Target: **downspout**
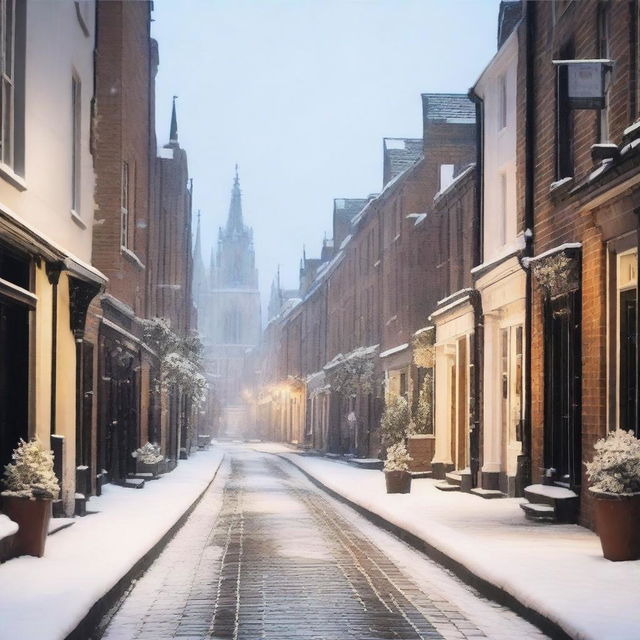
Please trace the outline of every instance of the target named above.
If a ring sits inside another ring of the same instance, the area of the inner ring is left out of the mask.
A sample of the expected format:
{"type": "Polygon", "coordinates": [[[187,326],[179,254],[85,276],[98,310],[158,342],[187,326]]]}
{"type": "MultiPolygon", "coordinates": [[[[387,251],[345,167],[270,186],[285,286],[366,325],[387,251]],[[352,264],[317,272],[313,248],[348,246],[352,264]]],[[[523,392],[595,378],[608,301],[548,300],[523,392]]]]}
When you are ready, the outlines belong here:
{"type": "MultiPolygon", "coordinates": [[[[473,383],[474,390],[473,407],[473,420],[469,443],[470,455],[471,486],[476,487],[480,486],[481,457],[483,436],[482,424],[483,390],[483,377],[484,331],[482,301],[479,291],[474,288],[469,299],[473,308],[474,320],[473,383]]],[[[472,259],[474,267],[482,264],[484,184],[483,157],[484,143],[484,103],[482,98],[476,94],[473,88],[468,91],[468,97],[475,104],[476,134],[475,196],[473,222],[473,255],[472,259]]]]}
{"type": "Polygon", "coordinates": [[[533,289],[532,276],[525,259],[533,256],[535,153],[535,105],[534,98],[535,84],[534,61],[534,47],[536,34],[535,15],[535,2],[528,0],[525,5],[526,42],[525,107],[525,196],[524,208],[525,246],[519,259],[526,276],[525,323],[525,341],[526,347],[525,370],[525,396],[524,411],[520,427],[522,446],[522,454],[518,456],[515,488],[516,496],[523,496],[525,487],[531,483],[532,441],[531,409],[532,405],[531,388],[532,305],[533,289]]]}
{"type": "Polygon", "coordinates": [[[57,352],[58,300],[58,285],[60,276],[63,266],[60,262],[59,263],[47,264],[46,270],[48,279],[52,287],[52,316],[51,329],[52,333],[51,340],[51,387],[50,410],[50,435],[56,434],[56,406],[57,384],[57,352]]]}

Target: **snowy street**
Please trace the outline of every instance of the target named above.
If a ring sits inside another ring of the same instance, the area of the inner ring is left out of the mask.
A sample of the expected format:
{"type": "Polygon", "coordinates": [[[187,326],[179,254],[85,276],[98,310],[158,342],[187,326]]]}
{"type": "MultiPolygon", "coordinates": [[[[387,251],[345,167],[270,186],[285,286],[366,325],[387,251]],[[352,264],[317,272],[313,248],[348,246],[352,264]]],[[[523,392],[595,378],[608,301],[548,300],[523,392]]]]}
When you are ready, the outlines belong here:
{"type": "Polygon", "coordinates": [[[402,638],[407,640],[433,638],[457,639],[486,637],[504,640],[546,637],[542,633],[510,611],[487,600],[434,563],[392,535],[382,531],[311,484],[302,473],[278,457],[237,444],[223,445],[226,455],[218,476],[185,524],[157,560],[102,623],[94,636],[108,640],[180,638],[288,639],[314,638],[329,640],[402,638]]]}

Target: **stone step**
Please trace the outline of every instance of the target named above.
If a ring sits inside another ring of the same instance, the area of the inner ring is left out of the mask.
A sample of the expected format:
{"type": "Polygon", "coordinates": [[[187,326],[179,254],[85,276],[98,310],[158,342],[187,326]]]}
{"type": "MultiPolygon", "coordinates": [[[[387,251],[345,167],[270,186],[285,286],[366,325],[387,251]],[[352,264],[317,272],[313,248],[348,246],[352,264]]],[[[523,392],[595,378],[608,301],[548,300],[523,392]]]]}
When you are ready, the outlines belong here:
{"type": "Polygon", "coordinates": [[[383,469],[383,461],[379,459],[375,458],[352,458],[348,460],[349,464],[360,468],[369,469],[383,469]]]}
{"type": "Polygon", "coordinates": [[[577,494],[568,488],[552,485],[535,484],[525,488],[524,493],[525,498],[532,504],[546,505],[552,508],[555,514],[555,521],[559,523],[576,523],[578,518],[579,502],[579,498],[577,494]]]}
{"type": "Polygon", "coordinates": [[[127,488],[140,489],[144,488],[145,483],[145,479],[132,477],[134,478],[127,478],[122,484],[123,487],[127,488]]]}
{"type": "Polygon", "coordinates": [[[519,505],[529,520],[541,522],[556,522],[556,515],[554,507],[549,505],[537,503],[523,503],[519,505]]]}
{"type": "Polygon", "coordinates": [[[413,479],[430,478],[432,477],[432,472],[430,471],[410,471],[410,473],[413,479]]]}
{"type": "Polygon", "coordinates": [[[448,492],[460,491],[462,487],[458,484],[452,484],[448,482],[441,482],[434,485],[438,490],[448,492]]]}
{"type": "Polygon", "coordinates": [[[485,489],[480,487],[476,487],[471,489],[470,493],[481,497],[485,499],[495,499],[504,498],[505,494],[499,490],[485,489]]]}
{"type": "Polygon", "coordinates": [[[448,472],[445,476],[446,479],[449,484],[452,484],[460,486],[462,483],[462,476],[460,473],[456,472],[448,472]]]}

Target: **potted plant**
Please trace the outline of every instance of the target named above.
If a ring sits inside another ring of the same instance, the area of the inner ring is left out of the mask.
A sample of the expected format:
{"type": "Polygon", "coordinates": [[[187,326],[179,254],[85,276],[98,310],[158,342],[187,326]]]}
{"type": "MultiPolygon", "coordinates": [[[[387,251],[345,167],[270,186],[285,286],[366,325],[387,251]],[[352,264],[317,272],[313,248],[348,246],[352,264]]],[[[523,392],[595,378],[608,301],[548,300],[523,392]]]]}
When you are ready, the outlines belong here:
{"type": "Polygon", "coordinates": [[[384,465],[385,478],[387,493],[409,493],[411,486],[411,475],[409,471],[409,465],[411,461],[411,457],[408,453],[404,442],[399,442],[387,448],[387,456],[384,465]]]}
{"type": "Polygon", "coordinates": [[[155,478],[159,473],[159,465],[164,459],[159,445],[147,442],[146,444],[132,452],[132,457],[136,458],[136,465],[138,473],[151,473],[155,478]]]}
{"type": "Polygon", "coordinates": [[[591,483],[590,490],[595,499],[596,528],[601,541],[604,557],[613,561],[634,560],[640,558],[640,442],[631,431],[616,430],[595,444],[595,454],[592,462],[586,464],[587,475],[591,483]]]}
{"type": "Polygon", "coordinates": [[[13,462],[5,466],[4,477],[5,490],[1,494],[4,513],[19,526],[14,542],[13,555],[31,555],[41,557],[44,553],[49,521],[51,516],[51,502],[58,497],[60,488],[53,466],[53,452],[45,448],[38,440],[35,439],[29,442],[22,440],[12,455],[13,462]]]}

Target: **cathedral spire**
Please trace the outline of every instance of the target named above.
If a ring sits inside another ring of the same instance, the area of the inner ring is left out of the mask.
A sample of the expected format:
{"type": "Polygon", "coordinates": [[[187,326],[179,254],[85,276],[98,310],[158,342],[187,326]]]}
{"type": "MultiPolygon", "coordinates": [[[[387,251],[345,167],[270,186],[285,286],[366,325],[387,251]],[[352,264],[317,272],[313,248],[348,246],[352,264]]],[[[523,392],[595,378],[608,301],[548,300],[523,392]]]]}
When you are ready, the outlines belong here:
{"type": "Polygon", "coordinates": [[[192,288],[194,293],[195,303],[198,307],[200,303],[200,296],[206,287],[207,276],[205,270],[202,254],[201,245],[200,210],[198,210],[197,217],[197,223],[195,245],[193,255],[193,271],[192,288]]]}
{"type": "Polygon", "coordinates": [[[243,232],[244,228],[242,210],[241,193],[238,174],[238,166],[236,163],[235,168],[235,174],[230,203],[229,212],[226,228],[227,232],[231,232],[235,231],[239,232],[243,232]]]}
{"type": "Polygon", "coordinates": [[[177,96],[173,95],[172,111],[170,129],[169,144],[178,145],[178,132],[176,110],[176,102],[177,96]]]}

